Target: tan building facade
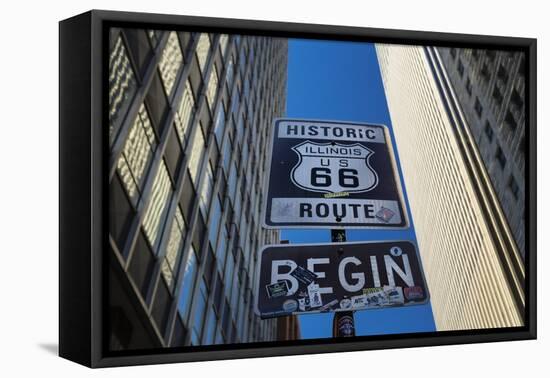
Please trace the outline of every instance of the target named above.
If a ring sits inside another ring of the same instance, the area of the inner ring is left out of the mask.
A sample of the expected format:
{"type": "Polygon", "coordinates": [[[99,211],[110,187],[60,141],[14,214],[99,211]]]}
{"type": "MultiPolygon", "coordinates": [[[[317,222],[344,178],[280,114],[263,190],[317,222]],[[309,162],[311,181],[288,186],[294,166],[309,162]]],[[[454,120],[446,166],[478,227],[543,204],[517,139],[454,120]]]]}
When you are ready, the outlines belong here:
{"type": "Polygon", "coordinates": [[[377,45],[376,48],[396,142],[426,278],[430,291],[435,322],[438,331],[523,326],[524,300],[523,282],[524,276],[522,260],[506,222],[477,151],[470,140],[471,136],[465,119],[457,102],[435,49],[427,47],[392,45],[377,45]]]}

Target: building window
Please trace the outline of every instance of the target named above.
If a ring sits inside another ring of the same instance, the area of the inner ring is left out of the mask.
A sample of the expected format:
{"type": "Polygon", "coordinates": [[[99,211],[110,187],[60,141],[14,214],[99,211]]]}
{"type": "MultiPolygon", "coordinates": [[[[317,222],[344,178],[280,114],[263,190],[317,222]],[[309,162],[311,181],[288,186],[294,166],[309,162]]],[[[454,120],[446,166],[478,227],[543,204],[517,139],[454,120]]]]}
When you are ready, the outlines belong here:
{"type": "Polygon", "coordinates": [[[168,287],[172,290],[174,279],[181,255],[181,249],[183,245],[184,237],[186,230],[182,213],[180,208],[178,207],[173,219],[169,239],[167,244],[165,257],[162,263],[161,270],[168,287]]]}
{"type": "Polygon", "coordinates": [[[159,64],[159,68],[164,87],[168,96],[170,96],[180,68],[183,62],[183,57],[180,46],[178,36],[173,30],[169,35],[167,43],[163,50],[159,64]]]}
{"type": "Polygon", "coordinates": [[[506,160],[507,160],[500,146],[497,146],[496,154],[496,158],[500,165],[501,169],[504,169],[506,165],[506,160]]]}
{"type": "Polygon", "coordinates": [[[450,54],[454,60],[455,57],[456,58],[457,55],[456,48],[450,48],[450,54]]]}
{"type": "Polygon", "coordinates": [[[462,59],[458,59],[457,64],[457,70],[461,78],[463,77],[464,73],[464,66],[461,60],[462,59]]]}
{"type": "Polygon", "coordinates": [[[183,320],[186,321],[188,318],[194,285],[196,280],[197,268],[197,257],[193,246],[190,246],[189,254],[187,260],[185,264],[185,269],[183,274],[183,278],[182,285],[178,301],[178,310],[183,320]]]}
{"type": "Polygon", "coordinates": [[[204,75],[209,51],[210,49],[210,41],[208,33],[201,33],[199,37],[198,43],[196,48],[196,52],[200,68],[202,75],[204,75]]]}
{"type": "Polygon", "coordinates": [[[519,187],[517,183],[517,182],[513,176],[510,176],[508,186],[515,199],[517,200],[519,196],[519,187]]]}
{"type": "Polygon", "coordinates": [[[226,34],[221,34],[219,40],[219,44],[221,52],[223,58],[225,58],[226,51],[228,42],[228,35],[226,34]]]}
{"type": "Polygon", "coordinates": [[[493,141],[494,133],[489,121],[486,121],[485,124],[484,131],[487,138],[489,142],[491,142],[493,141]]]}
{"type": "Polygon", "coordinates": [[[214,340],[216,332],[217,318],[215,313],[212,307],[209,307],[208,313],[204,331],[203,334],[202,345],[210,345],[214,344],[214,340]]]}
{"type": "Polygon", "coordinates": [[[131,257],[131,260],[128,269],[129,274],[136,285],[139,289],[143,297],[145,297],[148,289],[148,286],[151,280],[152,273],[154,266],[154,255],[143,233],[139,232],[135,247],[131,257]]]}
{"type": "Polygon", "coordinates": [[[195,132],[194,138],[191,145],[191,150],[189,162],[189,171],[193,182],[196,188],[197,182],[199,169],[203,158],[203,153],[205,149],[205,143],[203,134],[202,129],[202,125],[199,126],[195,132]]]}
{"type": "Polygon", "coordinates": [[[162,36],[162,31],[158,30],[148,30],[147,33],[149,37],[150,41],[151,44],[153,48],[157,48],[156,47],[159,43],[162,36]]]}
{"type": "Polygon", "coordinates": [[[230,58],[226,68],[227,74],[226,78],[227,86],[230,91],[233,85],[234,73],[234,63],[232,55],[231,58],[230,58]]]}
{"type": "Polygon", "coordinates": [[[201,213],[202,213],[204,218],[207,218],[209,205],[210,205],[210,199],[212,194],[213,180],[213,172],[212,167],[210,163],[208,163],[204,178],[203,179],[202,187],[199,204],[201,213]]]}
{"type": "Polygon", "coordinates": [[[125,115],[131,102],[136,92],[136,79],[129,59],[121,37],[118,37],[109,57],[109,127],[110,143],[113,143],[125,115]]]}
{"type": "Polygon", "coordinates": [[[223,103],[220,103],[218,107],[218,108],[215,119],[214,131],[217,144],[220,146],[222,145],[224,130],[225,132],[225,113],[223,103]]]}
{"type": "Polygon", "coordinates": [[[157,145],[155,134],[152,128],[147,112],[142,104],[127,137],[122,153],[118,161],[117,166],[118,171],[126,190],[134,205],[137,203],[146,172],[149,166],[152,154],[157,145]]]}
{"type": "Polygon", "coordinates": [[[511,95],[511,101],[513,105],[514,105],[516,109],[521,111],[524,105],[524,103],[523,96],[519,94],[519,91],[515,88],[514,88],[511,95]]]}
{"type": "Polygon", "coordinates": [[[214,249],[216,248],[216,244],[219,232],[222,215],[221,213],[222,209],[221,202],[217,195],[213,207],[212,212],[210,216],[209,237],[210,242],[214,249]]]}
{"type": "Polygon", "coordinates": [[[182,145],[185,146],[186,134],[191,122],[193,113],[194,105],[194,100],[192,91],[191,86],[189,80],[187,80],[185,86],[183,94],[176,112],[175,123],[179,138],[182,145]]]}
{"type": "Polygon", "coordinates": [[[204,280],[205,279],[201,279],[199,289],[195,303],[195,307],[193,319],[192,338],[192,345],[200,345],[201,336],[203,329],[206,310],[206,305],[208,296],[208,292],[206,284],[204,280]]]}
{"type": "Polygon", "coordinates": [[[482,65],[481,73],[483,80],[487,82],[488,81],[490,77],[490,74],[488,66],[486,63],[482,65]]]}
{"type": "Polygon", "coordinates": [[[110,185],[109,202],[109,223],[110,233],[113,238],[122,252],[128,235],[134,214],[134,211],[123,188],[118,175],[115,175],[110,185]]]}
{"type": "Polygon", "coordinates": [[[514,116],[510,110],[508,110],[505,117],[504,122],[510,131],[514,132],[517,128],[517,123],[514,116]]]}
{"type": "Polygon", "coordinates": [[[469,96],[473,95],[472,94],[472,85],[471,81],[469,77],[467,77],[466,80],[466,90],[469,96]]]}
{"type": "Polygon", "coordinates": [[[498,69],[497,74],[498,79],[502,81],[505,85],[508,80],[508,73],[505,67],[501,64],[498,69]]]}
{"type": "Polygon", "coordinates": [[[213,112],[215,103],[218,85],[218,77],[215,65],[211,71],[206,92],[207,101],[209,106],[210,111],[213,112]]]}
{"type": "Polygon", "coordinates": [[[503,96],[498,87],[496,86],[495,85],[492,96],[493,98],[499,106],[502,105],[503,100],[503,96]]]}
{"type": "Polygon", "coordinates": [[[494,61],[496,57],[496,51],[494,50],[488,50],[487,49],[486,54],[489,59],[489,60],[494,61]]]}
{"type": "Polygon", "coordinates": [[[474,108],[479,119],[480,118],[481,118],[483,112],[483,108],[478,98],[477,100],[477,97],[475,103],[474,108]]]}
{"type": "Polygon", "coordinates": [[[150,203],[145,213],[143,224],[144,231],[150,243],[153,247],[155,251],[160,243],[160,239],[163,230],[168,209],[168,205],[169,199],[172,193],[172,184],[166,167],[164,161],[160,165],[156,176],[153,183],[150,203]]]}

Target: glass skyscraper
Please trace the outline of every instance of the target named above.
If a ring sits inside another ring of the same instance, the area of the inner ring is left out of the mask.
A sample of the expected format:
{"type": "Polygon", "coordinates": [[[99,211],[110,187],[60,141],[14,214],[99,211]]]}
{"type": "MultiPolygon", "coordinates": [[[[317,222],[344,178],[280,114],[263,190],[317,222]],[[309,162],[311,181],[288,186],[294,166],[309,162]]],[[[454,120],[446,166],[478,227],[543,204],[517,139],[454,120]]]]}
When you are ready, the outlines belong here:
{"type": "Polygon", "coordinates": [[[278,335],[297,337],[297,321],[260,320],[253,312],[255,271],[261,245],[279,242],[278,231],[262,229],[260,218],[267,164],[267,146],[273,119],[285,114],[287,63],[287,40],[274,38],[188,32],[133,29],[111,29],[109,65],[109,245],[109,296],[108,323],[110,350],[120,350],[195,345],[203,345],[276,340],[278,335]]]}

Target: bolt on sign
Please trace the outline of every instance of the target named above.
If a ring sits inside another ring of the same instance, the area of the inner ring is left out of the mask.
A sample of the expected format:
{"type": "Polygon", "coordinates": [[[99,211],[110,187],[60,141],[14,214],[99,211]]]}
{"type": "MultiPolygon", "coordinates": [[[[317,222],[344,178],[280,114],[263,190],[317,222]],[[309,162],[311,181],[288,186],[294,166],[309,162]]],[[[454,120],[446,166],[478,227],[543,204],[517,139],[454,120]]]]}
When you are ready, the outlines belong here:
{"type": "Polygon", "coordinates": [[[325,228],[329,227],[362,228],[403,228],[407,226],[406,214],[389,131],[384,125],[327,121],[318,121],[287,119],[279,119],[275,121],[271,145],[271,159],[268,177],[268,190],[264,214],[264,226],[268,228],[325,228]]]}
{"type": "Polygon", "coordinates": [[[256,313],[263,318],[268,318],[296,314],[326,312],[367,310],[424,304],[429,300],[429,294],[415,244],[408,241],[385,241],[383,242],[360,242],[296,245],[277,245],[267,246],[260,252],[258,280],[256,284],[257,292],[256,313]]]}

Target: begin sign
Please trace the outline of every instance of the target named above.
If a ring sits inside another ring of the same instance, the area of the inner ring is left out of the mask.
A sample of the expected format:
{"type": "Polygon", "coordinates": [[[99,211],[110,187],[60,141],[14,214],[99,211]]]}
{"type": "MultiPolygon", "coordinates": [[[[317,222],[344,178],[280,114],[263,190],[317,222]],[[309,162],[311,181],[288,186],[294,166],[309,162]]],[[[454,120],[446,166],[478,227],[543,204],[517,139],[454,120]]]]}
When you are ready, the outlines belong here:
{"type": "Polygon", "coordinates": [[[385,126],[381,125],[326,121],[318,121],[287,119],[279,119],[275,121],[271,150],[271,157],[264,224],[268,228],[362,227],[395,228],[405,227],[407,223],[389,132],[385,126]]]}
{"type": "Polygon", "coordinates": [[[416,247],[409,241],[386,241],[384,242],[363,242],[298,245],[278,245],[265,247],[260,253],[259,270],[257,286],[257,314],[264,318],[283,316],[295,313],[305,313],[329,311],[343,311],[384,308],[391,306],[404,306],[427,303],[428,292],[416,247]]]}

